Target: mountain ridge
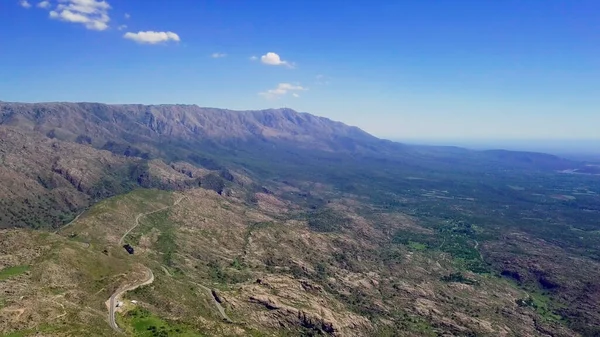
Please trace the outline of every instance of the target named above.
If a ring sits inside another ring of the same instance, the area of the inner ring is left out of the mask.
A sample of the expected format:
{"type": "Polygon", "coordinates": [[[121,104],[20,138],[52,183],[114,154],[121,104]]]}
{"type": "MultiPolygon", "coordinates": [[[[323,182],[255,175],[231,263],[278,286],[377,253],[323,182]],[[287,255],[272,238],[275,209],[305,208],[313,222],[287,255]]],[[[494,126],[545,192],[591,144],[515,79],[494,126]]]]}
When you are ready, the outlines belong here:
{"type": "MultiPolygon", "coordinates": [[[[261,110],[236,110],[201,107],[197,105],[169,104],[152,105],[134,104],[110,104],[85,102],[75,103],[66,102],[32,103],[0,102],[0,125],[10,125],[43,133],[52,138],[83,143],[120,154],[139,156],[164,156],[166,151],[156,151],[163,146],[159,142],[179,140],[187,147],[220,145],[226,148],[239,147],[246,143],[252,146],[260,145],[266,148],[280,146],[333,153],[414,160],[420,157],[443,157],[449,154],[470,157],[481,157],[498,162],[511,159],[510,155],[522,152],[501,150],[483,151],[470,150],[458,147],[415,145],[409,145],[379,138],[355,126],[287,108],[277,108],[261,110]]],[[[514,156],[518,165],[534,163],[536,157],[553,169],[568,169],[575,163],[555,156],[528,151],[526,156],[514,156]]],[[[184,154],[176,159],[187,159],[184,154]]]]}
{"type": "Polygon", "coordinates": [[[242,137],[251,134],[260,134],[273,137],[278,135],[276,131],[289,131],[293,134],[301,134],[300,129],[292,129],[293,126],[316,127],[326,128],[339,134],[365,138],[377,138],[356,127],[347,125],[341,122],[286,108],[258,110],[235,110],[201,107],[197,105],[178,105],[169,104],[153,105],[131,104],[109,104],[85,102],[77,103],[64,102],[48,103],[32,103],[2,102],[0,109],[2,119],[0,124],[11,123],[13,118],[21,116],[31,121],[44,122],[53,126],[51,116],[55,122],[65,118],[68,113],[71,118],[78,118],[88,123],[93,122],[142,122],[153,131],[160,134],[173,136],[175,131],[222,137],[242,137]],[[240,126],[245,124],[248,130],[241,130],[240,126]]]}

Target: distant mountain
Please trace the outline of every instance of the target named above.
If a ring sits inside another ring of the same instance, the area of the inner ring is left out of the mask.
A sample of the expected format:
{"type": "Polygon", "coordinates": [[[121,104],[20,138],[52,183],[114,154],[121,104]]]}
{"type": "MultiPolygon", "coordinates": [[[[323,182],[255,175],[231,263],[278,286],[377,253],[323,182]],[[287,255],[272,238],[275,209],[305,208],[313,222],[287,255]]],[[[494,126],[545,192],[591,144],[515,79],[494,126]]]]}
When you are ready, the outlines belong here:
{"type": "MultiPolygon", "coordinates": [[[[225,156],[250,155],[260,158],[276,159],[277,155],[303,157],[306,150],[317,151],[324,156],[328,154],[357,156],[397,161],[410,166],[430,166],[431,160],[459,164],[467,167],[478,164],[471,161],[489,160],[501,166],[534,167],[544,169],[570,169],[575,163],[548,155],[507,151],[473,151],[455,147],[411,146],[379,139],[358,128],[324,118],[287,109],[273,109],[254,111],[238,111],[210,108],[202,108],[195,105],[111,105],[95,103],[0,103],[0,124],[38,132],[51,138],[91,145],[97,148],[128,156],[147,158],[152,157],[193,161],[199,157],[207,156],[223,160],[225,156]]],[[[317,154],[311,151],[310,156],[317,154]]]]}
{"type": "Polygon", "coordinates": [[[131,142],[149,142],[158,141],[166,138],[190,141],[210,140],[283,140],[296,143],[299,147],[312,147],[328,151],[340,150],[349,146],[352,142],[358,146],[359,142],[367,144],[377,142],[376,138],[357,128],[305,113],[298,113],[290,109],[275,109],[256,111],[234,111],[221,109],[203,108],[193,105],[110,105],[94,103],[38,103],[34,104],[2,103],[0,107],[0,123],[30,129],[65,140],[89,143],[101,147],[110,141],[131,142]]]}
{"type": "MultiPolygon", "coordinates": [[[[218,172],[229,169],[245,170],[248,174],[283,180],[293,178],[336,183],[338,187],[352,191],[373,189],[369,177],[378,176],[383,188],[396,184],[406,176],[434,175],[450,179],[448,172],[474,173],[513,170],[556,170],[577,169],[579,164],[552,155],[507,151],[475,151],[454,147],[443,147],[406,145],[376,138],[356,127],[289,109],[274,109],[255,111],[237,111],[200,107],[193,105],[111,105],[95,103],[14,103],[0,102],[0,131],[3,135],[1,142],[3,179],[10,179],[3,186],[3,202],[6,209],[31,201],[31,193],[18,191],[23,186],[36,195],[45,195],[40,211],[45,222],[55,226],[95,200],[141,186],[182,188],[195,182],[185,182],[185,175],[164,182],[164,177],[182,175],[171,167],[171,163],[186,162],[201,168],[218,172]],[[164,166],[167,170],[155,169],[159,174],[150,175],[151,167],[164,166]],[[16,181],[20,187],[12,187],[16,181]]],[[[5,217],[4,225],[36,225],[38,215],[12,214],[5,217]]]]}

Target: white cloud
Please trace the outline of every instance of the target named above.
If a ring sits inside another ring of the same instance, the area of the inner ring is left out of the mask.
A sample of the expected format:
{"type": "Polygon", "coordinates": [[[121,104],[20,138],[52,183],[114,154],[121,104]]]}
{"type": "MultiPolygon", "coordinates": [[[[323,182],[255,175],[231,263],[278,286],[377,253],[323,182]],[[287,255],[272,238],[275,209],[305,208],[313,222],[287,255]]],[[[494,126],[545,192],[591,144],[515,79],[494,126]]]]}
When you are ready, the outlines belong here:
{"type": "Polygon", "coordinates": [[[30,8],[31,6],[31,4],[26,0],[21,0],[19,3],[20,6],[24,8],[30,8]]]}
{"type": "Polygon", "coordinates": [[[273,52],[268,52],[268,53],[262,56],[261,57],[261,61],[263,64],[272,65],[277,65],[275,66],[282,65],[287,66],[291,68],[293,67],[293,64],[287,61],[282,60],[279,55],[273,52]]]}
{"type": "Polygon", "coordinates": [[[125,19],[130,19],[131,17],[132,16],[128,13],[125,13],[124,15],[125,19]]]}
{"type": "Polygon", "coordinates": [[[258,60],[258,57],[256,56],[251,56],[249,59],[252,61],[254,61],[258,60]]]}
{"type": "Polygon", "coordinates": [[[110,18],[108,13],[111,8],[108,2],[101,0],[58,0],[59,3],[54,10],[50,11],[50,18],[68,22],[83,24],[88,29],[102,31],[107,29],[110,18]]]}
{"type": "Polygon", "coordinates": [[[49,1],[42,1],[37,4],[38,9],[39,8],[48,9],[51,5],[49,1]]]}
{"type": "Polygon", "coordinates": [[[299,85],[295,85],[288,83],[279,83],[275,89],[271,89],[264,92],[259,93],[259,95],[263,96],[268,99],[272,99],[280,97],[285,95],[290,92],[291,92],[294,97],[299,97],[298,91],[305,91],[309,89],[303,87],[299,85]]]}
{"type": "Polygon", "coordinates": [[[227,54],[225,53],[219,53],[217,52],[210,55],[212,56],[210,57],[215,58],[223,58],[227,56],[227,54]]]}
{"type": "Polygon", "coordinates": [[[126,25],[121,25],[117,28],[120,32],[121,31],[128,28],[128,26],[126,25]]]}
{"type": "Polygon", "coordinates": [[[123,36],[125,39],[129,39],[139,43],[146,44],[155,44],[163,42],[173,41],[180,42],[180,37],[176,33],[170,32],[141,31],[137,33],[128,32],[123,36]]]}

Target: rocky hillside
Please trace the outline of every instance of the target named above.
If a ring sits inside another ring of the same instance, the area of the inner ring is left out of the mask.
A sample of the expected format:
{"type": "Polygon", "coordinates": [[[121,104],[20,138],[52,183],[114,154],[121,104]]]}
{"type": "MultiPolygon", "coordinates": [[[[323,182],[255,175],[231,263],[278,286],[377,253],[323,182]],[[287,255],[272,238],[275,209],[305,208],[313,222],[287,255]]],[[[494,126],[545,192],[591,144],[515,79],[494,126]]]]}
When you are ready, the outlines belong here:
{"type": "Polygon", "coordinates": [[[0,128],[1,178],[0,227],[56,227],[64,224],[89,205],[104,198],[129,191],[137,187],[156,187],[170,189],[181,189],[200,185],[221,192],[226,181],[234,179],[227,169],[234,161],[244,167],[255,158],[260,165],[270,165],[268,158],[280,158],[285,163],[290,148],[305,151],[318,150],[327,153],[341,153],[367,150],[368,144],[380,141],[357,128],[326,119],[286,109],[240,112],[185,105],[111,105],[92,103],[46,103],[32,104],[0,102],[0,128]],[[217,172],[201,182],[201,178],[211,170],[217,172]],[[283,156],[273,155],[273,151],[281,151],[283,156]]]}
{"type": "Polygon", "coordinates": [[[159,160],[148,160],[141,158],[124,156],[76,143],[49,138],[42,134],[13,127],[0,125],[0,227],[29,227],[38,228],[58,227],[66,223],[82,210],[93,203],[105,198],[132,190],[139,187],[155,187],[167,189],[181,189],[202,185],[203,178],[210,172],[191,166],[186,163],[172,163],[168,165],[159,160]]]}

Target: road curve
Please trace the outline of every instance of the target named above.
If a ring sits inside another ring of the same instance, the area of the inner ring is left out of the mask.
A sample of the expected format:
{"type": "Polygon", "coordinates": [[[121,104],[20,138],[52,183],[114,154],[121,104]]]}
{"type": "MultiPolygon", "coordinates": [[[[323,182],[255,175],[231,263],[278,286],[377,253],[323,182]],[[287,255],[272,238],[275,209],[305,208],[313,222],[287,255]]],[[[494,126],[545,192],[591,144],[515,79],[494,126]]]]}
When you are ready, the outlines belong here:
{"type": "Polygon", "coordinates": [[[179,199],[175,201],[173,205],[164,207],[150,212],[138,214],[135,219],[135,223],[133,227],[126,231],[120,239],[119,241],[119,245],[122,245],[125,238],[129,233],[137,227],[140,225],[139,221],[141,217],[156,213],[167,209],[177,205],[186,197],[184,196],[183,196],[179,198],[179,199]]]}
{"type": "Polygon", "coordinates": [[[110,298],[108,302],[109,308],[109,323],[112,329],[120,333],[123,331],[117,326],[115,318],[116,305],[118,298],[128,291],[133,290],[141,286],[147,285],[153,283],[154,279],[154,275],[152,271],[147,267],[147,278],[143,281],[139,283],[129,286],[124,287],[117,290],[110,298]]]}
{"type": "Polygon", "coordinates": [[[229,323],[234,323],[231,319],[226,313],[223,307],[217,300],[213,294],[213,291],[209,288],[201,284],[194,282],[191,283],[195,284],[207,292],[209,296],[213,299],[213,302],[223,320],[229,323]]]}
{"type": "Polygon", "coordinates": [[[84,211],[80,213],[79,213],[74,219],[67,224],[63,226],[58,228],[54,233],[55,234],[56,234],[60,231],[76,222],[80,217],[82,215],[86,212],[84,211]]]}

